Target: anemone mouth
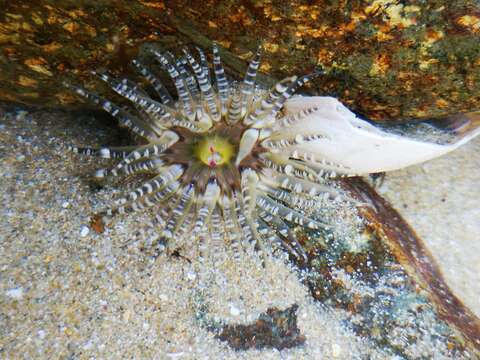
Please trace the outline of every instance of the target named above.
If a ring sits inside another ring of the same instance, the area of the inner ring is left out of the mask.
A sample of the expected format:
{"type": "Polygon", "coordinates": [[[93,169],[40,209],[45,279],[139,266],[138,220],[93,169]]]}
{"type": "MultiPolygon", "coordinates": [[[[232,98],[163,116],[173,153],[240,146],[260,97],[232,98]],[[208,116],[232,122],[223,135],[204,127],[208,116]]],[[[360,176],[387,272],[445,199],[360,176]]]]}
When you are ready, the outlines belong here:
{"type": "Polygon", "coordinates": [[[220,121],[207,131],[199,134],[186,129],[177,127],[172,129],[179,135],[179,140],[165,151],[164,155],[165,163],[170,165],[179,164],[183,165],[185,170],[180,179],[183,185],[192,184],[199,193],[205,192],[208,183],[214,181],[219,185],[222,194],[231,196],[233,192],[241,190],[241,173],[243,169],[250,168],[261,171],[263,166],[259,156],[266,151],[258,141],[245,158],[237,165],[234,161],[238,153],[242,136],[249,127],[241,123],[230,125],[224,121],[220,121]]]}
{"type": "Polygon", "coordinates": [[[215,81],[210,80],[211,74],[205,54],[199,49],[200,63],[185,51],[185,57],[175,59],[171,53],[162,54],[154,52],[155,57],[174,82],[178,95],[176,102],[153,73],[138,62],[133,62],[158,93],[158,101],[152,98],[135,84],[126,79],[118,80],[106,74],[99,75],[115,92],[131,101],[134,106],[130,109],[121,108],[110,101],[79,87],[71,87],[80,95],[97,104],[116,118],[138,136],[146,140],[146,144],[117,148],[71,148],[78,153],[120,159],[114,167],[97,171],[96,178],[102,178],[147,173],[152,176],[141,185],[116,201],[101,214],[107,216],[131,212],[158,206],[158,212],[155,218],[163,238],[172,241],[178,236],[195,236],[201,249],[207,241],[218,244],[220,238],[237,248],[239,243],[245,248],[252,245],[257,250],[271,248],[271,243],[279,244],[297,257],[306,259],[306,254],[291,227],[298,226],[327,233],[332,227],[314,215],[314,210],[322,200],[338,196],[338,192],[326,182],[327,178],[348,174],[346,169],[337,164],[320,159],[305,150],[304,144],[322,138],[309,123],[299,134],[288,129],[303,124],[317,108],[305,109],[291,116],[283,115],[284,104],[296,90],[318,74],[285,78],[268,91],[254,84],[259,62],[259,51],[250,63],[242,83],[229,82],[222,67],[218,50],[214,45],[213,52],[213,70],[215,81]]]}

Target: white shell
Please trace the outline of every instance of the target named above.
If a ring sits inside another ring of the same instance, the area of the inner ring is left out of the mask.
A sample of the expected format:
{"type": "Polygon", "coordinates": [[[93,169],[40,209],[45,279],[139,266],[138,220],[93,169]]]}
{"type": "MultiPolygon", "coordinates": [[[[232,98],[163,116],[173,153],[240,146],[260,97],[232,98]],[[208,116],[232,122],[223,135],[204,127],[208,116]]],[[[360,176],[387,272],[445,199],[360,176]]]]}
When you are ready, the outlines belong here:
{"type": "Polygon", "coordinates": [[[295,97],[288,100],[285,105],[285,110],[287,115],[296,113],[302,110],[317,107],[317,110],[290,127],[280,130],[285,138],[292,138],[292,136],[318,134],[326,136],[318,139],[297,144],[288,148],[289,151],[295,150],[304,151],[312,154],[317,158],[333,162],[348,168],[351,173],[360,175],[395,170],[432,159],[454,150],[480,133],[480,127],[475,128],[467,134],[450,143],[442,144],[418,140],[386,132],[359,118],[336,99],[331,97],[295,97]]]}

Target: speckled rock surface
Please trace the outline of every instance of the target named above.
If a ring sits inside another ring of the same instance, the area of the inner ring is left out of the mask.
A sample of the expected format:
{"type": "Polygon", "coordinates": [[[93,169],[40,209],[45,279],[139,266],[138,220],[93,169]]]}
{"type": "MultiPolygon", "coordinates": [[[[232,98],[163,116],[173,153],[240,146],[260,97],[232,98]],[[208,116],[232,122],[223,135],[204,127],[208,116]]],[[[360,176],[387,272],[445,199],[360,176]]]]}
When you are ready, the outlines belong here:
{"type": "MultiPolygon", "coordinates": [[[[104,233],[98,235],[90,225],[91,215],[114,197],[123,183],[112,184],[100,189],[87,176],[99,167],[98,160],[81,159],[64,151],[66,143],[85,144],[118,143],[124,136],[109,121],[87,113],[37,112],[27,113],[15,111],[6,116],[2,110],[0,140],[0,188],[3,204],[0,220],[0,352],[11,358],[116,358],[123,357],[146,358],[308,359],[329,358],[347,359],[424,358],[467,359],[476,357],[475,350],[464,346],[462,339],[451,325],[439,318],[436,304],[431,302],[428,289],[416,283],[381,243],[371,241],[371,235],[361,232],[350,238],[346,234],[362,229],[361,222],[345,230],[345,237],[324,245],[310,244],[319,273],[296,271],[282,253],[269,259],[265,268],[256,254],[242,253],[236,263],[229,248],[215,248],[216,255],[226,259],[217,267],[213,267],[212,258],[200,263],[188,243],[184,243],[176,255],[151,253],[152,229],[147,227],[149,213],[120,217],[107,226],[104,233]],[[216,339],[219,324],[248,325],[256,322],[272,308],[286,309],[297,305],[296,324],[303,341],[288,349],[265,348],[234,351],[227,343],[216,339]],[[316,284],[311,289],[303,284],[316,284]]],[[[454,286],[455,291],[466,300],[473,295],[454,286]]],[[[398,192],[415,192],[409,187],[397,187],[398,192]]],[[[460,247],[466,243],[452,239],[460,247]]]]}
{"type": "Polygon", "coordinates": [[[480,109],[480,49],[478,42],[480,31],[480,7],[477,1],[465,0],[451,2],[443,0],[424,1],[371,0],[366,2],[322,1],[312,2],[300,0],[277,2],[265,0],[209,1],[86,1],[81,4],[67,0],[34,2],[21,0],[7,2],[0,16],[0,42],[2,49],[0,56],[0,100],[53,106],[74,104],[74,98],[60,85],[63,80],[86,82],[91,81],[90,70],[105,69],[135,76],[129,61],[141,53],[144,44],[155,42],[169,48],[177,48],[183,44],[209,48],[213,40],[224,46],[224,60],[233,75],[243,73],[245,62],[261,42],[265,50],[261,70],[277,78],[308,72],[320,65],[328,75],[317,80],[313,92],[337,96],[351,108],[369,118],[381,121],[427,118],[480,109]]]}

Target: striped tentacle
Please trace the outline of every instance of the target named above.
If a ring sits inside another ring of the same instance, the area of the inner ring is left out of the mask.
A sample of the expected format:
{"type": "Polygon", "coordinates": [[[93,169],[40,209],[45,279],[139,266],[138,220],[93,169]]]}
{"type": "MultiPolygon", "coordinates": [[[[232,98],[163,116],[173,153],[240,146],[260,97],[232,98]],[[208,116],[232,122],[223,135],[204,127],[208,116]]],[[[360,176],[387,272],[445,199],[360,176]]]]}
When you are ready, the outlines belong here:
{"type": "Polygon", "coordinates": [[[132,145],[134,146],[129,146],[107,147],[103,147],[99,149],[100,154],[99,154],[102,158],[111,159],[109,158],[116,159],[123,159],[127,157],[131,152],[136,150],[140,146],[136,145],[132,145]]]}
{"type": "Polygon", "coordinates": [[[123,166],[119,171],[116,169],[109,169],[105,168],[103,169],[99,169],[95,172],[95,176],[98,180],[106,177],[111,176],[115,177],[123,175],[127,176],[134,175],[142,173],[154,173],[163,166],[163,161],[157,157],[153,159],[139,160],[135,160],[127,165],[123,166]]]}
{"type": "Polygon", "coordinates": [[[118,94],[128,99],[134,104],[136,108],[140,108],[151,117],[162,123],[176,117],[177,113],[174,109],[160,103],[149,97],[143,90],[139,90],[137,85],[132,84],[128,79],[117,80],[104,73],[103,73],[98,76],[104,81],[118,94]]]}
{"type": "Polygon", "coordinates": [[[300,194],[292,193],[283,189],[273,188],[264,184],[260,184],[260,188],[269,196],[277,201],[287,205],[292,208],[297,208],[304,211],[311,211],[319,206],[319,199],[308,198],[300,194]]]}
{"type": "Polygon", "coordinates": [[[161,53],[157,51],[153,51],[154,55],[163,67],[168,73],[175,85],[182,108],[181,109],[184,115],[191,121],[195,121],[195,111],[194,113],[195,105],[192,96],[186,86],[183,78],[180,74],[177,68],[161,53]]]}
{"type": "Polygon", "coordinates": [[[221,117],[220,113],[217,107],[215,96],[213,89],[210,82],[208,73],[206,73],[204,68],[190,55],[188,51],[184,50],[185,55],[189,63],[193,70],[199,86],[203,99],[207,106],[208,111],[214,121],[219,121],[221,117]]]}
{"type": "Polygon", "coordinates": [[[113,216],[119,214],[130,213],[135,212],[149,208],[162,203],[169,199],[176,194],[180,185],[179,181],[174,181],[167,184],[161,189],[150,194],[146,194],[142,197],[138,197],[134,200],[130,200],[126,198],[121,198],[115,201],[115,207],[111,207],[104,211],[102,215],[113,216]]]}
{"type": "MultiPolygon", "coordinates": [[[[150,225],[153,229],[163,229],[166,223],[165,219],[167,219],[171,211],[171,204],[176,202],[178,198],[178,192],[181,186],[180,181],[175,181],[167,186],[163,189],[152,194],[151,198],[154,204],[160,204],[153,214],[153,218],[150,225]]],[[[153,253],[155,257],[163,253],[168,245],[168,241],[155,230],[156,237],[151,238],[147,244],[154,252],[153,253]]]]}
{"type": "Polygon", "coordinates": [[[242,95],[239,88],[235,86],[232,89],[230,98],[231,96],[229,107],[228,105],[227,121],[228,123],[233,124],[237,122],[241,119],[242,115],[242,95]]]}
{"type": "Polygon", "coordinates": [[[258,191],[259,178],[256,172],[250,169],[246,169],[242,171],[241,178],[241,191],[245,216],[247,222],[256,240],[256,245],[257,250],[264,251],[264,244],[261,240],[257,231],[258,225],[256,221],[257,214],[256,213],[256,203],[258,191]]]}
{"type": "Polygon", "coordinates": [[[175,120],[172,122],[173,126],[175,126],[182,127],[188,129],[193,132],[202,132],[203,130],[203,128],[192,123],[188,123],[187,121],[181,120],[175,120]]]}
{"type": "Polygon", "coordinates": [[[151,105],[145,108],[144,106],[135,104],[135,107],[139,113],[140,113],[146,118],[153,129],[159,134],[160,134],[166,129],[174,127],[181,127],[189,130],[193,132],[199,132],[203,130],[198,126],[199,124],[193,122],[179,114],[177,111],[172,108],[169,108],[170,113],[166,113],[162,114],[155,106],[160,104],[149,98],[142,101],[145,104],[147,101],[151,105]]]}
{"type": "MultiPolygon", "coordinates": [[[[173,204],[177,203],[174,198],[172,202],[171,196],[169,196],[164,198],[162,206],[155,212],[154,219],[157,228],[161,229],[165,228],[167,222],[173,209],[173,204]]],[[[168,188],[168,186],[163,190],[159,191],[152,196],[155,196],[158,194],[162,195],[168,188]]],[[[163,243],[165,243],[165,238],[160,236],[159,240],[163,243]]]]}
{"type": "Polygon", "coordinates": [[[241,234],[241,230],[238,223],[238,217],[237,219],[233,203],[228,196],[225,195],[221,198],[220,203],[223,217],[225,233],[226,243],[229,243],[231,248],[232,248],[235,260],[239,261],[240,247],[239,234],[241,234]]]}
{"type": "Polygon", "coordinates": [[[209,235],[207,230],[207,224],[196,231],[195,234],[197,240],[197,244],[198,258],[200,263],[203,263],[208,256],[209,251],[208,243],[209,245],[209,235]]]}
{"type": "MultiPolygon", "coordinates": [[[[334,184],[324,180],[314,182],[306,180],[302,180],[295,177],[278,173],[270,169],[263,169],[261,176],[261,189],[266,186],[276,190],[275,193],[264,190],[270,197],[288,205],[290,207],[298,209],[306,214],[312,214],[312,209],[317,209],[323,205],[331,201],[346,200],[353,204],[358,202],[348,197],[348,195],[341,193],[336,189],[334,184]],[[285,191],[292,196],[284,195],[282,191],[285,191]],[[285,200],[285,197],[290,198],[285,200]]],[[[330,227],[324,226],[321,231],[328,231],[330,227]]]]}
{"type": "Polygon", "coordinates": [[[249,64],[243,82],[240,87],[242,95],[241,111],[241,115],[244,116],[249,110],[253,96],[255,88],[255,81],[257,74],[258,69],[260,65],[261,47],[259,46],[256,53],[254,57],[249,64]]]}
{"type": "Polygon", "coordinates": [[[247,218],[253,218],[256,205],[256,201],[257,191],[259,180],[258,176],[255,171],[248,168],[243,170],[241,176],[241,189],[242,197],[244,205],[244,209],[247,215],[247,218]]]}
{"type": "Polygon", "coordinates": [[[201,96],[199,88],[195,77],[189,70],[187,57],[182,57],[175,60],[176,66],[180,74],[184,80],[188,88],[193,100],[197,103],[200,101],[200,96],[201,96]]]}
{"type": "MultiPolygon", "coordinates": [[[[141,120],[150,126],[157,135],[160,135],[167,126],[159,121],[151,121],[154,119],[167,119],[172,117],[168,115],[173,115],[173,109],[171,109],[160,107],[158,110],[156,107],[154,112],[151,111],[156,102],[150,102],[149,100],[153,101],[148,93],[147,93],[135,83],[125,78],[120,80],[112,78],[106,74],[99,74],[100,78],[105,81],[112,87],[114,91],[125,97],[133,102],[135,108],[141,116],[141,120]]],[[[128,107],[126,106],[121,108],[126,112],[128,112],[128,107]]]]}
{"type": "Polygon", "coordinates": [[[190,211],[195,195],[194,186],[190,185],[183,188],[180,196],[172,211],[171,215],[166,223],[164,230],[162,235],[169,239],[170,239],[177,233],[178,229],[184,225],[184,222],[190,211]]]}
{"type": "MultiPolygon", "coordinates": [[[[128,89],[133,92],[136,92],[139,96],[148,97],[149,97],[149,94],[144,90],[136,83],[127,79],[128,78],[117,79],[113,79],[112,77],[105,73],[100,73],[102,74],[97,74],[101,77],[103,75],[107,75],[109,79],[111,79],[117,81],[123,85],[124,85],[126,89],[128,89]]],[[[94,72],[92,73],[96,74],[98,73],[94,72]]]]}
{"type": "Polygon", "coordinates": [[[157,157],[168,148],[172,145],[178,141],[179,137],[175,132],[169,131],[165,131],[161,137],[155,141],[143,146],[138,147],[137,149],[133,151],[113,168],[111,170],[105,169],[98,173],[98,177],[102,177],[110,175],[117,176],[119,171],[125,166],[133,162],[143,158],[147,158],[152,156],[157,157]]]}
{"type": "Polygon", "coordinates": [[[205,192],[202,196],[200,200],[197,204],[197,220],[195,225],[194,232],[197,233],[203,228],[207,226],[212,212],[215,207],[220,195],[220,188],[216,182],[210,182],[207,186],[205,192]]]}
{"type": "Polygon", "coordinates": [[[162,169],[158,169],[159,173],[155,177],[150,180],[145,182],[140,186],[127,194],[127,196],[116,201],[117,204],[121,205],[128,202],[133,201],[146,195],[149,195],[158,191],[172,182],[178,179],[182,175],[183,171],[183,166],[176,164],[162,169]]]}
{"type": "Polygon", "coordinates": [[[312,155],[308,154],[302,158],[297,150],[290,153],[265,153],[261,155],[260,160],[266,167],[282,174],[293,176],[299,179],[306,180],[316,183],[326,180],[341,177],[355,176],[355,174],[351,174],[350,169],[344,166],[326,160],[312,161],[312,155]],[[299,156],[296,158],[293,155],[299,156]]]}
{"type": "Polygon", "coordinates": [[[286,175],[276,174],[270,170],[267,178],[262,173],[262,179],[260,187],[266,193],[273,198],[281,201],[285,203],[294,205],[300,209],[304,209],[308,211],[312,209],[317,208],[324,202],[340,197],[340,193],[332,186],[327,184],[322,185],[313,183],[309,181],[300,180],[286,175]]]}
{"type": "Polygon", "coordinates": [[[254,243],[255,239],[253,234],[249,228],[244,217],[242,205],[240,199],[240,194],[234,191],[233,196],[233,203],[234,217],[237,221],[241,236],[242,245],[254,243]]]}
{"type": "Polygon", "coordinates": [[[321,175],[327,175],[327,172],[322,169],[318,174],[312,169],[306,165],[296,162],[288,157],[277,154],[271,153],[263,153],[260,158],[260,160],[266,167],[271,169],[282,174],[294,176],[300,179],[316,182],[321,178],[325,178],[321,175]]]}
{"type": "Polygon", "coordinates": [[[195,225],[193,231],[196,235],[198,239],[198,244],[199,258],[201,262],[208,256],[208,246],[209,238],[208,233],[210,225],[211,216],[215,208],[220,195],[220,188],[216,182],[210,182],[207,186],[205,192],[197,203],[196,216],[195,225]]]}
{"type": "Polygon", "coordinates": [[[144,119],[145,123],[148,123],[158,136],[160,136],[163,132],[164,131],[170,127],[171,127],[168,121],[164,121],[168,119],[168,117],[161,118],[160,117],[161,121],[157,115],[152,116],[152,114],[148,112],[145,108],[139,105],[134,105],[135,108],[142,119],[144,119]]]}
{"type": "Polygon", "coordinates": [[[274,88],[278,93],[275,95],[279,95],[273,106],[271,111],[269,115],[276,116],[280,111],[283,107],[286,101],[301,87],[315,78],[320,75],[320,72],[315,72],[315,73],[302,76],[301,78],[294,77],[291,79],[295,79],[291,83],[287,88],[274,88]]]}
{"type": "Polygon", "coordinates": [[[267,196],[259,195],[257,199],[257,206],[261,209],[272,215],[277,216],[288,221],[289,222],[315,230],[323,229],[327,230],[329,228],[328,224],[323,223],[318,220],[313,219],[299,212],[294,210],[287,207],[267,196]]]}
{"type": "Polygon", "coordinates": [[[162,103],[170,107],[174,107],[174,101],[171,95],[166,88],[156,76],[150,70],[137,60],[133,60],[133,64],[152,86],[158,95],[162,103]]]}
{"type": "Polygon", "coordinates": [[[123,174],[128,176],[135,175],[143,173],[150,173],[158,171],[158,169],[164,166],[164,164],[162,160],[158,158],[154,158],[152,159],[147,159],[143,161],[136,161],[125,166],[122,169],[123,174]]]}
{"type": "Polygon", "coordinates": [[[261,176],[261,180],[264,186],[276,189],[284,189],[293,194],[299,194],[307,198],[324,200],[337,198],[341,194],[332,186],[324,181],[320,183],[316,183],[306,180],[302,180],[291,176],[278,173],[269,169],[263,169],[261,176]]]}
{"type": "Polygon", "coordinates": [[[283,154],[290,157],[289,163],[299,169],[305,169],[307,168],[315,172],[318,178],[329,179],[333,178],[358,176],[358,174],[352,173],[350,168],[341,164],[333,162],[329,160],[323,159],[316,159],[314,155],[307,152],[296,150],[295,149],[289,152],[283,154]]]}
{"type": "Polygon", "coordinates": [[[173,240],[178,239],[183,239],[187,234],[191,234],[194,226],[195,215],[195,211],[192,211],[193,205],[192,207],[191,205],[190,210],[187,214],[185,214],[182,225],[178,227],[176,234],[176,236],[172,238],[173,240]]]}
{"type": "Polygon", "coordinates": [[[92,156],[97,156],[102,158],[111,159],[122,159],[126,157],[133,151],[139,147],[137,146],[111,147],[78,147],[70,145],[66,148],[70,151],[81,155],[92,156]]]}
{"type": "Polygon", "coordinates": [[[212,82],[212,80],[209,67],[207,58],[204,52],[201,48],[197,47],[196,48],[197,52],[199,53],[200,61],[200,66],[202,67],[202,71],[206,74],[208,82],[211,84],[212,82]]]}
{"type": "Polygon", "coordinates": [[[292,76],[284,79],[276,84],[260,102],[257,106],[255,110],[245,117],[244,122],[246,125],[250,125],[259,128],[270,125],[276,119],[272,114],[276,103],[282,99],[282,95],[287,91],[289,86],[297,80],[296,76],[292,76]]]}
{"type": "Polygon", "coordinates": [[[260,211],[259,215],[264,222],[273,230],[273,232],[277,234],[281,240],[281,242],[285,247],[287,243],[288,244],[287,248],[291,249],[292,253],[296,255],[296,257],[300,258],[304,261],[307,261],[308,258],[302,245],[298,241],[295,235],[292,231],[290,227],[278,216],[266,211],[260,211]]]}
{"type": "MultiPolygon", "coordinates": [[[[214,249],[220,249],[223,245],[222,239],[224,235],[222,223],[222,217],[219,209],[215,208],[211,216],[210,226],[209,227],[210,247],[214,249]]],[[[213,251],[212,257],[213,259],[213,264],[215,268],[218,268],[221,264],[222,259],[220,251],[213,251]]]]}
{"type": "Polygon", "coordinates": [[[149,140],[156,139],[158,134],[145,122],[129,113],[110,101],[103,98],[80,87],[66,84],[66,86],[74,91],[78,94],[94,104],[99,106],[113,116],[118,119],[120,125],[126,127],[135,134],[149,140]]]}
{"type": "Polygon", "coordinates": [[[68,145],[67,148],[70,151],[74,153],[86,156],[100,156],[100,148],[90,147],[79,147],[72,145],[68,145]]]}
{"type": "MultiPolygon", "coordinates": [[[[161,108],[157,115],[157,109],[154,114],[150,111],[151,107],[146,107],[146,101],[151,100],[149,95],[135,83],[129,80],[124,78],[120,80],[113,79],[106,74],[100,74],[100,78],[108,83],[116,92],[132,101],[135,108],[140,116],[140,121],[149,126],[159,137],[166,128],[166,126],[157,121],[153,121],[152,117],[157,118],[160,116],[168,118],[169,117],[166,111],[161,108]],[[145,99],[145,101],[139,101],[134,100],[135,96],[139,99],[145,99]],[[123,90],[123,93],[118,92],[123,90]],[[118,86],[115,88],[115,84],[118,86]]],[[[129,110],[127,106],[123,106],[122,109],[127,114],[129,110]]]]}
{"type": "Polygon", "coordinates": [[[236,217],[238,221],[239,228],[241,229],[243,247],[247,249],[251,247],[259,252],[261,257],[263,256],[263,250],[264,250],[257,232],[256,228],[256,224],[252,221],[251,217],[245,211],[244,203],[241,194],[234,192],[233,196],[234,200],[234,208],[236,217]]]}
{"type": "Polygon", "coordinates": [[[298,253],[285,238],[279,235],[274,227],[269,224],[262,218],[269,215],[264,212],[258,218],[259,227],[258,231],[260,235],[264,238],[266,243],[275,244],[279,247],[285,249],[288,253],[292,255],[298,259],[302,259],[298,253]]]}
{"type": "Polygon", "coordinates": [[[223,68],[220,57],[218,47],[215,42],[213,45],[213,66],[216,80],[216,84],[219,97],[221,110],[221,113],[224,117],[227,113],[228,107],[229,87],[229,83],[225,74],[224,68],[223,68]]]}
{"type": "MultiPolygon", "coordinates": [[[[268,95],[265,101],[261,101],[260,105],[253,114],[249,115],[249,118],[245,119],[245,123],[252,124],[252,127],[261,128],[270,135],[273,129],[272,128],[279,122],[275,121],[277,115],[281,110],[288,99],[301,87],[321,74],[319,71],[312,74],[305,75],[299,78],[295,76],[287,78],[276,84],[272,91],[268,95]]],[[[307,110],[304,116],[301,111],[300,116],[303,117],[311,113],[307,110]]],[[[267,137],[262,135],[262,138],[267,137]]]]}
{"type": "Polygon", "coordinates": [[[162,123],[174,118],[176,114],[175,110],[168,107],[152,99],[142,91],[139,91],[137,87],[132,87],[130,82],[126,79],[120,81],[111,77],[104,73],[98,75],[99,77],[109,85],[115,92],[131,101],[136,107],[141,109],[151,117],[152,117],[158,121],[161,128],[165,127],[162,123]]]}

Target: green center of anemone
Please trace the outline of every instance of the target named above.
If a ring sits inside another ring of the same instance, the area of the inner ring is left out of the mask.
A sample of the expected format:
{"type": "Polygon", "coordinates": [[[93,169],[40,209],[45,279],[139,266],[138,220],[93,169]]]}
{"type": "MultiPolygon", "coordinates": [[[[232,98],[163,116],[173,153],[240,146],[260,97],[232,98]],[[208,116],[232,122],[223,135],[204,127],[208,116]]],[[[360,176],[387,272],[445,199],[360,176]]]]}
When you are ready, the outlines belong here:
{"type": "Polygon", "coordinates": [[[212,168],[214,168],[222,165],[228,163],[234,154],[234,147],[229,141],[224,138],[216,136],[208,137],[201,140],[195,147],[194,152],[198,159],[203,163],[207,165],[212,168]]]}

